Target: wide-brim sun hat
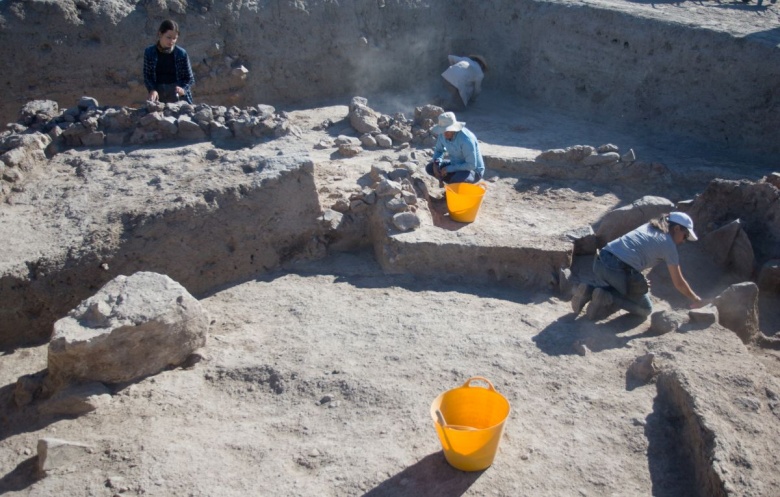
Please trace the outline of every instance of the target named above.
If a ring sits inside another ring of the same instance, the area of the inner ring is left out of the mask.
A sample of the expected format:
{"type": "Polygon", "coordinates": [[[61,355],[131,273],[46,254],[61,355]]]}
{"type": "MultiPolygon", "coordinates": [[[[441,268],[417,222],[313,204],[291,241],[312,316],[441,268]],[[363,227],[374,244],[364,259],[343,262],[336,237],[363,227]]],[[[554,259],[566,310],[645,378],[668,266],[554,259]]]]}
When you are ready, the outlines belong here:
{"type": "Polygon", "coordinates": [[[438,115],[438,123],[430,129],[434,134],[440,134],[447,131],[461,131],[466,123],[457,121],[455,114],[452,112],[446,112],[438,115]]]}
{"type": "Polygon", "coordinates": [[[669,215],[669,221],[682,226],[688,230],[688,240],[693,241],[699,240],[694,231],[694,225],[691,217],[686,214],[682,212],[671,212],[669,215]]]}

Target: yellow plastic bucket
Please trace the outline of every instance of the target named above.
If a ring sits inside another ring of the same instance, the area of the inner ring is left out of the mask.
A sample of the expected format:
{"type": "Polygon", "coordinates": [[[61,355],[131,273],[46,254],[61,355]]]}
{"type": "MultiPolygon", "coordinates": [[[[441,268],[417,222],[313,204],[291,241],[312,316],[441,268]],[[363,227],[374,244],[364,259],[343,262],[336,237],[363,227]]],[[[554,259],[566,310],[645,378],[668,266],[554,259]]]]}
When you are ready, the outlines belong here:
{"type": "Polygon", "coordinates": [[[451,466],[463,471],[479,471],[487,468],[493,463],[503,432],[505,422],[510,412],[510,405],[507,399],[497,392],[490,381],[482,377],[472,377],[461,386],[448,391],[438,396],[431,405],[431,415],[446,459],[451,466]],[[488,387],[472,386],[474,381],[484,382],[488,387]]]}
{"type": "Polygon", "coordinates": [[[474,221],[477,215],[487,188],[484,183],[475,184],[465,183],[454,183],[445,185],[445,190],[446,200],[450,218],[458,222],[469,223],[474,221]]]}

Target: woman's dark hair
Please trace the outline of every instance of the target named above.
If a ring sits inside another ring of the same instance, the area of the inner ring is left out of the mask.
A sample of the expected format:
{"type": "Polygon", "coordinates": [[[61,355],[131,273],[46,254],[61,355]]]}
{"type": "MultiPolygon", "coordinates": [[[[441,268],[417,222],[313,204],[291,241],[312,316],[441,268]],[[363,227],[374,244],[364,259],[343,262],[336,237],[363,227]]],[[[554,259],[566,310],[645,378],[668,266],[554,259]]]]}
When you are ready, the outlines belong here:
{"type": "Polygon", "coordinates": [[[159,28],[158,33],[163,34],[169,31],[175,31],[179,35],[179,26],[175,21],[168,19],[169,20],[164,20],[161,24],[159,28]]]}
{"type": "Polygon", "coordinates": [[[663,215],[663,216],[653,219],[649,222],[650,226],[664,233],[669,233],[671,226],[669,225],[674,225],[674,223],[670,223],[668,215],[663,215]]]}
{"type": "Polygon", "coordinates": [[[468,59],[469,58],[473,60],[479,64],[484,74],[488,71],[488,67],[485,60],[482,56],[474,54],[475,55],[468,55],[468,59]]]}

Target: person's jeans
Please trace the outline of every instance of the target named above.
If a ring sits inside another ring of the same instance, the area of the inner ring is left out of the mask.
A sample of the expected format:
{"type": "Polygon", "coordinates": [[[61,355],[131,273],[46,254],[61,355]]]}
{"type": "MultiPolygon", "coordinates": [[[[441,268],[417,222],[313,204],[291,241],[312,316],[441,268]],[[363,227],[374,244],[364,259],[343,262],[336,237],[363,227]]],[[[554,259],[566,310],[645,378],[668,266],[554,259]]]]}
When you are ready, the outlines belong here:
{"type": "Polygon", "coordinates": [[[632,269],[609,251],[603,250],[595,258],[593,264],[593,272],[601,281],[607,285],[605,289],[610,292],[613,298],[613,302],[620,308],[630,313],[644,317],[649,316],[652,312],[652,304],[648,293],[641,295],[628,295],[628,272],[632,269]]]}
{"type": "MultiPolygon", "coordinates": [[[[475,171],[455,171],[457,172],[448,173],[441,179],[445,183],[460,183],[464,182],[469,183],[476,183],[482,179],[481,175],[475,171]]],[[[434,176],[433,170],[434,164],[433,162],[429,162],[426,167],[427,174],[434,176]]],[[[440,166],[445,168],[450,165],[450,161],[442,161],[440,166]]]]}

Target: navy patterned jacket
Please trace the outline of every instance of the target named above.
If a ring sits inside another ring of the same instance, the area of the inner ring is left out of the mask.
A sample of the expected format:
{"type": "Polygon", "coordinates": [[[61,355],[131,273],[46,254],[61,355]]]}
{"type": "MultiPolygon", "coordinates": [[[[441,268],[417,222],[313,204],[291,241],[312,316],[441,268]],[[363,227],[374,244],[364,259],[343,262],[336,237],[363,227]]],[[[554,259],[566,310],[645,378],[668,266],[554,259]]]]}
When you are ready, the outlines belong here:
{"type": "MultiPolygon", "coordinates": [[[[176,84],[185,90],[185,100],[192,105],[193,102],[191,88],[195,84],[195,79],[187,52],[182,48],[175,45],[173,50],[176,73],[176,84]]],[[[144,83],[149,93],[156,88],[156,69],[158,58],[157,53],[157,45],[156,44],[146,48],[144,52],[144,83]]]]}

